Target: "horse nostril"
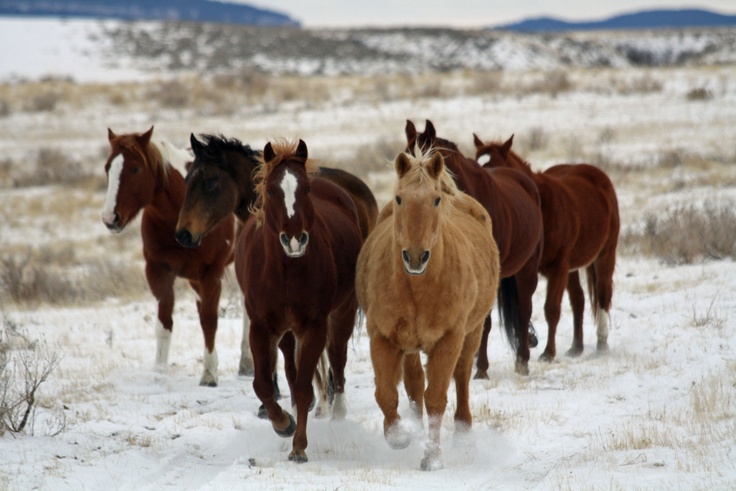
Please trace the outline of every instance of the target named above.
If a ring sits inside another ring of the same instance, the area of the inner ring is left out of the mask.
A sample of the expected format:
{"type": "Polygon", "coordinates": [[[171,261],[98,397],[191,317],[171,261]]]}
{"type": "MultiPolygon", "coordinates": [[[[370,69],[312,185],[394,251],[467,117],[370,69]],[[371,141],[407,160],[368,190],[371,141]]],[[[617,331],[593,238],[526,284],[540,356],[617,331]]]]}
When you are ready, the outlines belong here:
{"type": "Polygon", "coordinates": [[[192,243],[192,236],[190,232],[186,229],[182,229],[175,232],[175,238],[179,244],[185,247],[191,247],[192,243]]]}
{"type": "Polygon", "coordinates": [[[306,232],[302,232],[302,233],[300,236],[299,242],[302,247],[306,246],[308,242],[309,238],[308,234],[306,232]]]}
{"type": "Polygon", "coordinates": [[[408,250],[403,250],[402,253],[402,257],[404,261],[408,263],[410,260],[409,255],[407,251],[408,250]]]}
{"type": "Polygon", "coordinates": [[[426,250],[428,251],[425,251],[421,259],[421,263],[425,265],[428,261],[430,257],[430,251],[426,250]]]}
{"type": "Polygon", "coordinates": [[[289,240],[286,234],[282,232],[279,237],[281,243],[283,247],[288,247],[289,245],[289,240]]]}

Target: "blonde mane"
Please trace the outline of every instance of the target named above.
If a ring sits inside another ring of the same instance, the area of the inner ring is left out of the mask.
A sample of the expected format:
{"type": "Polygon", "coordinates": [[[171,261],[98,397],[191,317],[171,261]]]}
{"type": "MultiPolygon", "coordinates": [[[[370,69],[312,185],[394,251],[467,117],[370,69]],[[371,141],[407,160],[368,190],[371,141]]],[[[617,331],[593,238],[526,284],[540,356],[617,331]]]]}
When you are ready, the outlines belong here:
{"type": "MultiPolygon", "coordinates": [[[[270,143],[275,154],[275,158],[266,163],[262,154],[258,157],[260,164],[255,172],[253,176],[253,182],[257,198],[249,208],[249,211],[259,226],[263,224],[264,218],[263,204],[265,199],[266,189],[266,182],[270,173],[282,163],[290,158],[295,157],[297,149],[298,142],[296,141],[280,138],[270,143]]],[[[319,172],[319,168],[315,161],[311,159],[307,159],[305,166],[307,174],[310,179],[319,172]]]]}
{"type": "MultiPolygon", "coordinates": [[[[127,150],[137,156],[140,161],[152,171],[154,175],[161,175],[164,180],[168,180],[169,174],[169,165],[173,165],[170,161],[170,152],[166,148],[161,146],[155,142],[149,142],[148,148],[142,148],[137,138],[140,135],[132,134],[124,134],[117,137],[115,141],[116,146],[127,150]]],[[[187,171],[183,172],[179,169],[184,177],[187,171]]]]}
{"type": "MultiPolygon", "coordinates": [[[[428,165],[436,150],[432,147],[424,151],[416,144],[414,150],[414,155],[408,152],[404,152],[411,164],[411,167],[402,178],[397,181],[396,186],[396,191],[410,183],[421,183],[426,182],[432,179],[429,174],[428,165]]],[[[460,192],[449,169],[444,165],[438,180],[443,194],[454,197],[460,192]]]]}

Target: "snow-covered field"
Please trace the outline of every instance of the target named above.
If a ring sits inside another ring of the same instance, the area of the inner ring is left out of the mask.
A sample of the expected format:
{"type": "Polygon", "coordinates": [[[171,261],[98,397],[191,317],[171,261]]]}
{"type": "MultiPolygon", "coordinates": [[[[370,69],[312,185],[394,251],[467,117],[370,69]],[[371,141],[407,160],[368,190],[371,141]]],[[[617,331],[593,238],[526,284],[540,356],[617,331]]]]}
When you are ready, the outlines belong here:
{"type": "MultiPolygon", "coordinates": [[[[203,343],[192,294],[182,288],[177,305],[169,371],[163,374],[153,370],[155,303],[146,291],[94,302],[16,304],[2,291],[3,329],[15,324],[64,358],[40,391],[32,426],[25,433],[0,435],[0,489],[366,489],[707,489],[736,489],[736,268],[732,259],[698,261],[689,265],[675,265],[629,251],[618,256],[608,355],[596,354],[593,321],[586,312],[584,355],[574,360],[563,356],[572,339],[572,318],[565,302],[557,339],[559,357],[550,365],[535,361],[541,350],[533,350],[529,378],[514,375],[511,353],[498,328],[490,336],[490,380],[470,382],[474,425],[470,438],[453,442],[454,387],[443,426],[444,470],[429,473],[418,470],[425,436],[419,424],[409,449],[390,450],[382,435],[382,415],[375,401],[368,342],[363,326],[355,327],[347,368],[348,417],[343,423],[310,417],[308,463],[299,465],[286,461],[292,441],[277,437],[268,422],[258,419],[251,378],[237,376],[242,311],[236,292],[223,296],[218,341],[220,385],[216,388],[198,387],[203,343]]],[[[303,137],[314,157],[338,162],[364,145],[401,141],[407,117],[421,129],[425,118],[432,119],[439,133],[470,151],[473,131],[484,139],[506,139],[511,133],[537,169],[568,159],[603,157],[613,162],[624,230],[642,225],[646,214],[664,212],[669,206],[736,201],[736,66],[726,66],[574,71],[570,75],[590,86],[645,76],[660,83],[662,89],[637,93],[581,91],[519,96],[496,94],[310,104],[286,104],[273,111],[244,109],[231,115],[210,115],[195,108],[171,109],[143,100],[114,105],[101,100],[59,105],[52,111],[13,110],[0,118],[0,160],[11,174],[36,161],[39,148],[53,148],[102,175],[107,126],[118,132],[142,131],[155,124],[155,134],[184,146],[190,132],[219,132],[261,147],[270,137],[303,137]],[[686,97],[692,89],[705,87],[711,95],[702,101],[686,97]],[[664,166],[661,161],[674,153],[689,162],[664,166]],[[541,130],[546,144],[532,147],[529,135],[541,130]]],[[[121,236],[111,236],[99,220],[105,194],[99,187],[54,185],[17,188],[0,186],[0,253],[3,259],[30,249],[51,251],[48,268],[67,267],[71,261],[88,288],[113,279],[84,275],[97,262],[124,263],[143,270],[136,223],[121,236]]],[[[77,49],[63,52],[97,80],[109,80],[80,39],[77,49]]],[[[40,64],[53,62],[66,40],[52,37],[56,27],[46,27],[43,50],[30,53],[40,64]]],[[[383,204],[391,197],[391,172],[375,170],[365,177],[383,204]]],[[[543,345],[547,338],[543,313],[545,281],[535,295],[533,320],[543,345]]],[[[3,64],[0,78],[18,75],[32,78],[47,73],[3,64]]],[[[400,399],[400,414],[409,416],[407,400],[400,399]]],[[[352,82],[335,80],[337,93],[352,82]]]]}

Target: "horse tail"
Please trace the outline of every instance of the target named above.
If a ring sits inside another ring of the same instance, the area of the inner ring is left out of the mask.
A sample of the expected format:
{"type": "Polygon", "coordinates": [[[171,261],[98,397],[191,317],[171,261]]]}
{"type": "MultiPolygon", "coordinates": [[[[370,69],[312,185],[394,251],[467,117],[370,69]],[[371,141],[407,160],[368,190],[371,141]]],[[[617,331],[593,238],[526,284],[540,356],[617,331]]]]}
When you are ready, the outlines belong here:
{"type": "Polygon", "coordinates": [[[508,341],[513,350],[517,350],[519,344],[520,334],[522,329],[527,329],[527,326],[522,326],[519,314],[519,296],[517,284],[515,276],[510,276],[500,280],[497,296],[500,320],[504,328],[506,335],[508,341]]]}
{"type": "Polygon", "coordinates": [[[601,307],[599,303],[599,298],[597,286],[597,274],[593,263],[586,268],[587,286],[592,311],[594,318],[597,321],[600,314],[601,307]]]}

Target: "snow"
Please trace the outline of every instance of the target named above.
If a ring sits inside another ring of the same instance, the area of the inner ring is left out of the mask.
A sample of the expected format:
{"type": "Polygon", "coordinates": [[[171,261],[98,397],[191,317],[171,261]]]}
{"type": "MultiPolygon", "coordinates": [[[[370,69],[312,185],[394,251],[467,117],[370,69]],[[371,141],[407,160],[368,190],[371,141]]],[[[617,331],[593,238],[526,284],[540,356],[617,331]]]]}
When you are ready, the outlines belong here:
{"type": "MultiPolygon", "coordinates": [[[[375,401],[369,342],[363,325],[357,325],[348,354],[345,422],[309,417],[308,464],[288,463],[291,440],[277,437],[268,422],[258,419],[252,378],[237,376],[243,308],[226,308],[218,328],[219,387],[200,387],[203,344],[193,293],[182,293],[177,300],[168,371],[155,370],[155,302],[150,296],[140,300],[113,298],[96,305],[23,308],[4,304],[4,316],[64,358],[41,390],[33,427],[25,433],[0,436],[0,489],[212,489],[478,489],[736,489],[736,317],[736,266],[731,259],[675,267],[647,257],[618,255],[608,354],[596,353],[593,317],[586,310],[584,355],[575,359],[563,355],[572,342],[572,318],[565,299],[557,339],[558,357],[550,365],[536,360],[547,339],[543,312],[545,280],[535,293],[533,318],[541,344],[533,351],[528,378],[513,373],[513,357],[497,326],[490,335],[490,381],[471,381],[472,432],[463,440],[453,433],[454,386],[450,388],[442,435],[444,469],[432,473],[419,470],[427,425],[410,421],[407,397],[400,397],[400,411],[415,436],[407,450],[391,450],[383,438],[381,413],[375,401]]],[[[650,94],[578,93],[517,98],[498,95],[353,103],[265,113],[255,110],[224,118],[161,108],[147,112],[95,106],[39,115],[19,111],[0,120],[2,155],[22,162],[38,147],[39,133],[46,144],[66,149],[103,171],[99,148],[106,144],[106,126],[119,132],[144,130],[156,123],[156,135],[180,144],[192,133],[215,131],[242,138],[257,147],[273,136],[303,136],[312,155],[342,156],[355,146],[390,137],[400,139],[406,117],[422,128],[425,116],[431,118],[440,133],[466,147],[474,131],[482,138],[506,138],[514,132],[518,142],[533,127],[543,126],[552,140],[548,149],[533,154],[531,161],[540,168],[557,161],[567,145],[584,154],[596,149],[603,131],[616,129],[605,149],[617,162],[653,164],[664,148],[681,148],[732,156],[736,124],[736,87],[733,66],[696,71],[672,70],[661,75],[664,90],[650,94]],[[688,89],[705,82],[721,88],[713,101],[690,103],[683,97],[688,89]]],[[[58,189],[0,189],[0,246],[3,251],[74,239],[81,245],[78,260],[97,251],[142,265],[135,225],[120,236],[110,236],[99,219],[105,193],[80,190],[71,204],[84,203],[62,227],[45,213],[23,221],[38,201],[58,196],[58,189]]],[[[114,72],[89,52],[87,35],[98,32],[95,22],[0,20],[0,79],[66,75],[78,80],[114,80],[143,77],[139,71],[114,72]],[[18,46],[8,47],[7,39],[32,39],[37,45],[20,56],[18,46]]],[[[648,181],[616,183],[625,227],[638,222],[643,214],[676,203],[700,202],[707,198],[736,200],[733,176],[724,174],[722,182],[661,189],[674,174],[648,181]]],[[[382,203],[390,198],[390,175],[378,172],[369,179],[382,203]]],[[[509,45],[499,44],[522,69],[526,58],[509,45]]],[[[290,409],[288,390],[282,406],[290,409]]]]}

